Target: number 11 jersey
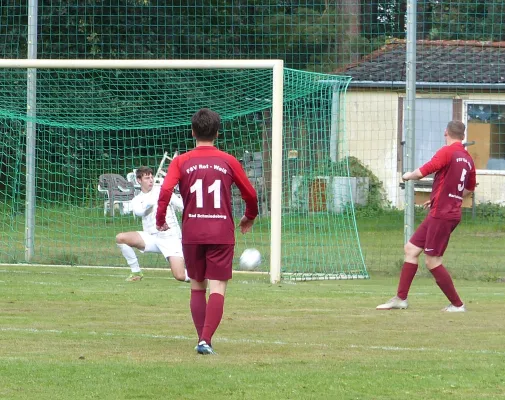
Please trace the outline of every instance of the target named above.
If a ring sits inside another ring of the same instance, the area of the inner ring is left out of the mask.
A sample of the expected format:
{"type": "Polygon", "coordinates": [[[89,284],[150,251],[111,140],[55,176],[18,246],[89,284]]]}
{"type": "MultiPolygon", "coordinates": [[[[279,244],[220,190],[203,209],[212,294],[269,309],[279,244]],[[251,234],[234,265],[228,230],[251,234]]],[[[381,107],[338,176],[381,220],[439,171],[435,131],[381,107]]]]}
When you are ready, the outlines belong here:
{"type": "Polygon", "coordinates": [[[230,154],[219,150],[213,146],[199,146],[194,149],[175,158],[170,165],[162,187],[158,205],[157,225],[161,227],[165,218],[164,214],[174,188],[178,183],[184,206],[182,222],[182,244],[235,244],[235,226],[232,210],[232,184],[237,186],[246,205],[245,216],[249,219],[255,219],[258,213],[257,195],[238,160],[230,154]]]}

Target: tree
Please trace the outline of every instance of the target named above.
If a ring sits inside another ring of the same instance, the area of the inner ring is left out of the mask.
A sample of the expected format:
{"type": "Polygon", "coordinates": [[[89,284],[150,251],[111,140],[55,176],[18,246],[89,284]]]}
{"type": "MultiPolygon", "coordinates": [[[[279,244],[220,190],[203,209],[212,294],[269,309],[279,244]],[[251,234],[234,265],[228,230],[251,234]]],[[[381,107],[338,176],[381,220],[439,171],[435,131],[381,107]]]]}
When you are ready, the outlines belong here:
{"type": "Polygon", "coordinates": [[[428,39],[430,33],[432,22],[431,18],[432,8],[432,4],[430,0],[418,0],[417,5],[417,39],[428,39]]]}
{"type": "Polygon", "coordinates": [[[26,57],[27,49],[27,37],[28,31],[27,20],[27,2],[20,2],[16,0],[2,0],[0,7],[0,52],[3,58],[11,58],[26,57]]]}
{"type": "Polygon", "coordinates": [[[360,0],[326,0],[325,2],[326,6],[325,13],[334,13],[340,16],[339,22],[343,25],[343,30],[340,30],[335,38],[336,50],[340,64],[343,64],[357,61],[361,55],[359,46],[361,31],[361,5],[360,0]]]}
{"type": "Polygon", "coordinates": [[[379,2],[375,0],[364,0],[361,4],[361,34],[367,38],[371,39],[377,36],[384,36],[385,34],[382,25],[379,21],[379,2]]]}
{"type": "Polygon", "coordinates": [[[405,33],[405,24],[406,0],[387,0],[383,1],[375,0],[364,0],[361,5],[361,32],[367,39],[372,40],[379,38],[396,37],[404,37],[405,33]]]}
{"type": "Polygon", "coordinates": [[[505,11],[505,6],[501,0],[489,0],[485,2],[478,0],[463,0],[459,1],[453,0],[430,0],[432,12],[432,17],[430,35],[430,39],[457,40],[471,40],[502,41],[505,37],[505,25],[503,20],[503,16],[505,11]]]}

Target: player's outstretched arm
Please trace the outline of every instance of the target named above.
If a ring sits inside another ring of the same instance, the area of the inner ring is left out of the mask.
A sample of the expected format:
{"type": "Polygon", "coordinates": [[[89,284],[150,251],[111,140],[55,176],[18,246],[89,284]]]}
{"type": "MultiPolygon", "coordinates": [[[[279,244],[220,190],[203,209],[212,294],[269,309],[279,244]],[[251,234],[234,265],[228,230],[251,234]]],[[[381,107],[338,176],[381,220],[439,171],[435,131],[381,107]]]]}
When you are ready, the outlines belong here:
{"type": "Polygon", "coordinates": [[[450,163],[452,154],[449,150],[448,152],[448,147],[444,146],[436,152],[432,159],[427,162],[416,170],[412,172],[408,172],[402,176],[404,181],[409,180],[418,180],[422,178],[438,171],[450,163]]]}
{"type": "Polygon", "coordinates": [[[240,230],[242,234],[244,234],[250,231],[254,223],[254,219],[249,219],[244,215],[241,219],[239,223],[240,230]]]}
{"type": "Polygon", "coordinates": [[[423,178],[424,175],[421,172],[419,168],[411,172],[407,172],[403,174],[402,179],[403,181],[414,180],[418,180],[422,178],[423,178]]]}

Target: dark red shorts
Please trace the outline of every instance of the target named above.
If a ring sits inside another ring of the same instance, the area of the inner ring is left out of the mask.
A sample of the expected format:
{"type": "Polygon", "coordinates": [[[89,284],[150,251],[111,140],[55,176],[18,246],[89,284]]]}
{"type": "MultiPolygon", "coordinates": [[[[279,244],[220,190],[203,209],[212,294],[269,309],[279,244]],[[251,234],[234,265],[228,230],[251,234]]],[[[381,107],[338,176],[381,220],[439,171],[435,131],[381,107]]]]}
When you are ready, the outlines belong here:
{"type": "Polygon", "coordinates": [[[443,255],[448,245],[451,234],[459,223],[459,220],[447,220],[435,218],[429,215],[425,219],[419,226],[409,241],[414,245],[423,249],[425,254],[429,256],[439,257],[443,255]]]}
{"type": "Polygon", "coordinates": [[[234,252],[234,244],[221,244],[217,245],[207,244],[182,244],[183,252],[188,275],[192,279],[201,282],[207,279],[225,281],[232,279],[232,268],[234,252]]]}

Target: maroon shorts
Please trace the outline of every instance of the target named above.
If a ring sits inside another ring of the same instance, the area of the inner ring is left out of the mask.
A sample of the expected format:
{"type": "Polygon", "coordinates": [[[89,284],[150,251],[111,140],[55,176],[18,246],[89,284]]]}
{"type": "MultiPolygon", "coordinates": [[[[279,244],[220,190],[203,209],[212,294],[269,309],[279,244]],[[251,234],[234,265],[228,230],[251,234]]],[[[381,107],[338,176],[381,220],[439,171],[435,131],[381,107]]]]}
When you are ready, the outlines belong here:
{"type": "Polygon", "coordinates": [[[410,240],[411,243],[416,246],[423,249],[425,254],[429,256],[439,257],[443,255],[448,245],[451,234],[459,223],[459,220],[447,220],[435,218],[429,215],[423,221],[413,235],[410,240]]]}
{"type": "Polygon", "coordinates": [[[182,244],[183,252],[188,275],[192,279],[202,283],[205,279],[225,281],[232,279],[232,268],[234,252],[234,244],[182,244]]]}

